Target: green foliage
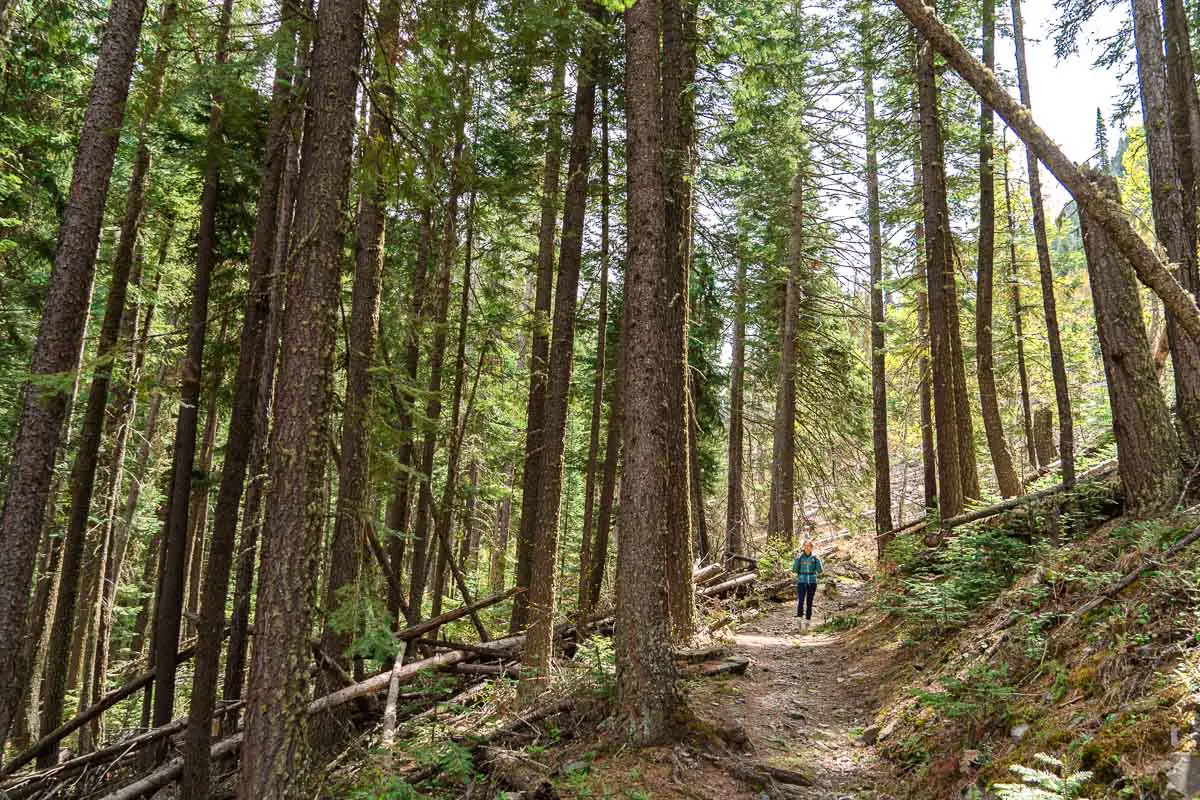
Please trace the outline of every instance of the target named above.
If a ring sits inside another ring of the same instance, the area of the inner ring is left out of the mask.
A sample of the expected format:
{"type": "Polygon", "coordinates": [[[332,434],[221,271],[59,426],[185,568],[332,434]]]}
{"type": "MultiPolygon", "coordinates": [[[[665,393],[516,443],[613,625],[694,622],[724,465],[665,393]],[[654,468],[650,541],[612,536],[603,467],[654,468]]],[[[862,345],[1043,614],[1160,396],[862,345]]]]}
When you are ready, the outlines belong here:
{"type": "Polygon", "coordinates": [[[1042,753],[1036,753],[1033,758],[1041,764],[1040,768],[1021,765],[1014,765],[1009,768],[1024,781],[1019,784],[996,784],[994,787],[1000,800],[1088,800],[1080,795],[1093,774],[1088,771],[1071,772],[1061,759],[1042,753]]]}
{"type": "Polygon", "coordinates": [[[921,703],[947,718],[967,720],[976,732],[989,721],[1006,719],[1015,690],[1008,682],[1007,666],[1003,664],[997,668],[987,664],[975,665],[962,677],[944,677],[940,680],[942,691],[915,690],[914,694],[921,703]]]}
{"type": "Polygon", "coordinates": [[[828,621],[819,626],[815,631],[834,633],[854,629],[860,624],[860,619],[858,615],[854,614],[839,615],[835,616],[828,621]]]}
{"type": "Polygon", "coordinates": [[[902,575],[895,590],[879,599],[882,607],[903,617],[918,629],[947,631],[964,625],[972,612],[995,597],[1032,563],[1033,548],[1022,540],[992,528],[972,527],[961,531],[936,550],[925,549],[916,542],[916,537],[898,537],[889,548],[888,554],[898,566],[902,575]]]}
{"type": "Polygon", "coordinates": [[[600,697],[611,698],[615,696],[616,680],[615,652],[612,637],[593,635],[579,645],[574,662],[584,666],[583,680],[586,687],[600,697]]]}
{"type": "Polygon", "coordinates": [[[381,776],[375,781],[366,785],[358,786],[351,788],[346,796],[348,800],[419,800],[422,796],[418,791],[399,776],[392,775],[388,776],[381,776]]]}
{"type": "Polygon", "coordinates": [[[757,567],[760,578],[765,581],[773,580],[789,574],[796,554],[795,548],[783,539],[779,537],[771,537],[766,543],[758,559],[757,567]]]}

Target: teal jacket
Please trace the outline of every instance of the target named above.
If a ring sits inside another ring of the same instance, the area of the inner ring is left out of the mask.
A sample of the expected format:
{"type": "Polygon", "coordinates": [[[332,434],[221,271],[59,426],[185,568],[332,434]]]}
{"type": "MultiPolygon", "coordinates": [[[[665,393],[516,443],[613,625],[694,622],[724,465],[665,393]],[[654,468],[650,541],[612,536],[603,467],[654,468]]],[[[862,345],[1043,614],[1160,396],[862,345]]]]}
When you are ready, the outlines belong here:
{"type": "Polygon", "coordinates": [[[818,583],[818,579],[823,570],[822,564],[817,556],[802,553],[795,558],[791,569],[797,576],[797,585],[805,584],[810,585],[818,583]]]}

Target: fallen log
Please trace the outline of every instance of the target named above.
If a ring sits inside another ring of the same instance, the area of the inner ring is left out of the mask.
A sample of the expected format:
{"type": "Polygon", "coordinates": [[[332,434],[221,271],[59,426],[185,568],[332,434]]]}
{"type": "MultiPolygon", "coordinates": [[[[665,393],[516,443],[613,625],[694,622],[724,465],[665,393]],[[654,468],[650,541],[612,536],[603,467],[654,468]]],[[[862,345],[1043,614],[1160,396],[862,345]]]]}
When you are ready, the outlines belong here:
{"type": "MultiPolygon", "coordinates": [[[[167,724],[68,760],[42,771],[18,776],[6,784],[0,786],[0,793],[6,793],[11,800],[21,800],[38,792],[47,782],[59,780],[92,764],[116,760],[147,745],[185,730],[188,723],[188,717],[184,716],[167,724]]],[[[240,701],[217,709],[214,716],[218,718],[241,708],[245,704],[240,701]]]]}
{"type": "Polygon", "coordinates": [[[506,592],[489,597],[444,613],[401,631],[395,635],[402,641],[406,641],[419,638],[425,634],[459,618],[504,601],[525,590],[518,587],[514,587],[506,592]]]}
{"type": "MultiPolygon", "coordinates": [[[[134,782],[104,796],[101,800],[135,800],[169,785],[177,780],[182,773],[183,760],[181,757],[172,760],[166,764],[134,782]]],[[[215,743],[210,750],[210,758],[214,761],[237,754],[243,739],[243,733],[239,733],[215,743]]]]}
{"type": "MultiPolygon", "coordinates": [[[[309,702],[306,714],[310,716],[329,710],[350,701],[379,691],[388,686],[393,674],[389,671],[309,702]]],[[[105,796],[101,800],[133,800],[172,783],[182,774],[182,759],[177,758],[137,781],[105,796]]],[[[413,678],[422,671],[458,663],[473,656],[463,651],[454,651],[403,666],[397,673],[402,681],[413,678]]],[[[238,733],[213,745],[210,753],[213,760],[235,753],[242,741],[242,734],[238,733]]],[[[523,641],[524,637],[520,636],[489,643],[496,645],[511,645],[516,639],[523,641]]]]}
{"type": "MultiPolygon", "coordinates": [[[[460,650],[441,654],[405,665],[398,671],[387,671],[313,701],[309,706],[308,713],[312,714],[333,708],[351,700],[378,692],[388,687],[393,675],[396,674],[402,682],[410,679],[425,670],[434,669],[459,663],[475,656],[475,654],[460,650]]],[[[498,651],[502,651],[516,642],[524,642],[524,635],[487,643],[498,651]]]]}
{"type": "Polygon", "coordinates": [[[1059,629],[1060,632],[1071,627],[1087,614],[1107,601],[1134,582],[1146,571],[1160,565],[1160,563],[1173,557],[1181,551],[1200,539],[1200,527],[1198,527],[1154,558],[1146,557],[1139,566],[1105,589],[1096,597],[1075,610],[1059,629]]]}
{"type": "Polygon", "coordinates": [[[1200,310],[1195,299],[1172,274],[1172,266],[1162,260],[1134,229],[1122,208],[1104,195],[1035,122],[1031,113],[1002,87],[993,73],[971,54],[923,0],[894,0],[895,5],[959,74],[1023,141],[1071,194],[1080,211],[1106,232],[1115,245],[1130,262],[1138,276],[1162,301],[1179,326],[1195,337],[1200,337],[1200,310]]]}
{"type": "MultiPolygon", "coordinates": [[[[1039,491],[1006,500],[999,503],[967,511],[961,514],[937,522],[938,529],[943,531],[992,517],[1002,513],[1024,507],[1035,502],[1053,497],[1066,491],[1066,487],[1060,484],[1039,491]]],[[[1108,461],[1090,469],[1078,477],[1075,488],[1083,481],[1097,479],[1116,469],[1116,461],[1108,461]]],[[[935,520],[924,518],[892,531],[891,535],[899,536],[918,532],[930,526],[935,520]]]]}
{"type": "Polygon", "coordinates": [[[693,581],[696,585],[700,585],[709,580],[718,576],[724,572],[724,566],[714,563],[693,571],[693,581]]]}
{"type": "Polygon", "coordinates": [[[499,650],[489,645],[479,645],[438,639],[420,638],[416,643],[438,650],[449,651],[460,650],[485,656],[498,657],[512,655],[516,656],[516,649],[508,653],[499,650]]]}
{"type": "Polygon", "coordinates": [[[718,584],[712,586],[701,588],[698,592],[699,595],[705,597],[711,597],[723,595],[740,587],[753,583],[757,578],[757,572],[744,573],[718,584]]]}
{"type": "Polygon", "coordinates": [[[491,676],[495,677],[504,676],[519,678],[521,673],[519,664],[484,664],[461,663],[448,667],[445,671],[455,674],[460,674],[476,676],[491,676]]]}
{"type": "MultiPolygon", "coordinates": [[[[101,715],[116,704],[138,692],[153,681],[155,673],[152,669],[143,672],[117,689],[105,695],[95,703],[42,737],[28,749],[14,757],[0,768],[0,779],[13,774],[19,769],[34,760],[42,752],[101,715]]],[[[176,655],[177,663],[183,663],[195,654],[196,646],[193,644],[178,651],[176,655]]]]}

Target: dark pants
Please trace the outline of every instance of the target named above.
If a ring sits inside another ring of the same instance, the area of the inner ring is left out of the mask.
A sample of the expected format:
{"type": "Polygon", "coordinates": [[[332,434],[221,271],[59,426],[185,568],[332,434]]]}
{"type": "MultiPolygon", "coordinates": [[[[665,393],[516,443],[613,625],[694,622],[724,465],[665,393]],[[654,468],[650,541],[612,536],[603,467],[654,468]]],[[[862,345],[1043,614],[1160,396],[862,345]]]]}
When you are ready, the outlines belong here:
{"type": "Polygon", "coordinates": [[[797,591],[798,599],[796,617],[804,615],[806,619],[811,620],[813,608],[813,603],[817,587],[816,583],[808,584],[801,583],[797,585],[797,591]]]}

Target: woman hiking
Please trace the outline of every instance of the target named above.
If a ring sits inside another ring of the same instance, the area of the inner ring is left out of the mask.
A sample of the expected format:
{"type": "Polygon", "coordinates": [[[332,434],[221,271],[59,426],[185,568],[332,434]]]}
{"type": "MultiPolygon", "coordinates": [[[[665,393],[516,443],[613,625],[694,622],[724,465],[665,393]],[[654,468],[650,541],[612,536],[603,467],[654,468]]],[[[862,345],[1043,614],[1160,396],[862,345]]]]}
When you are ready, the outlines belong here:
{"type": "Polygon", "coordinates": [[[802,553],[797,555],[792,566],[792,571],[796,574],[797,604],[796,618],[804,616],[803,631],[807,631],[811,621],[814,600],[819,578],[823,570],[820,559],[813,554],[813,542],[810,538],[804,542],[802,553]]]}

